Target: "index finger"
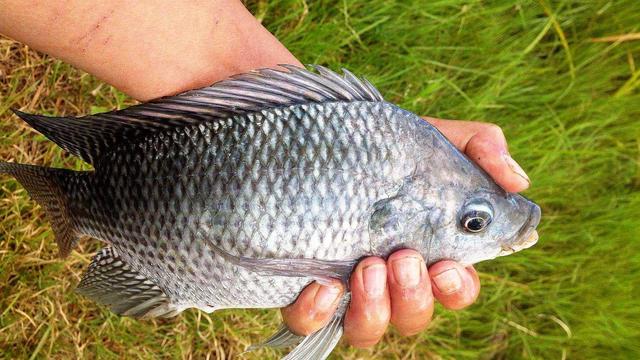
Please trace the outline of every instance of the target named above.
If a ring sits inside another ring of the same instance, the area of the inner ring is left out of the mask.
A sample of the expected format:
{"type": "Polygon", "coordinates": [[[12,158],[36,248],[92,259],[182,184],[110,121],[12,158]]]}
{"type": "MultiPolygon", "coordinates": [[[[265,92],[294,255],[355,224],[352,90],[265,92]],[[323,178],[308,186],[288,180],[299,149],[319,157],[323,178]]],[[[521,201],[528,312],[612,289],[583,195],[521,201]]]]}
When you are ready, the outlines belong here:
{"type": "Polygon", "coordinates": [[[467,155],[489,174],[499,186],[509,192],[519,192],[529,188],[530,180],[522,168],[509,154],[506,139],[500,127],[496,125],[488,123],[468,121],[447,120],[425,117],[424,118],[444,134],[452,144],[467,155]]]}

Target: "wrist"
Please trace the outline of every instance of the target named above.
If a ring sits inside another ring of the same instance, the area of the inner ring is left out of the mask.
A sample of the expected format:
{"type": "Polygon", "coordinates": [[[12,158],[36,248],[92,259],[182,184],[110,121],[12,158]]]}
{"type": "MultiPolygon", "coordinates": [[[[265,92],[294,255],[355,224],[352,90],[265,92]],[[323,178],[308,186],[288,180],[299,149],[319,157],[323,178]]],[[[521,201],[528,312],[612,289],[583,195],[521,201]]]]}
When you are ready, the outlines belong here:
{"type": "Polygon", "coordinates": [[[145,57],[148,63],[135,69],[137,76],[123,78],[126,82],[121,86],[123,91],[139,99],[144,100],[175,94],[191,89],[207,86],[236,74],[260,68],[275,67],[279,64],[287,64],[302,65],[239,1],[233,0],[216,1],[217,6],[200,7],[194,8],[185,14],[185,18],[192,18],[196,23],[192,29],[176,30],[157,60],[152,56],[145,57]]]}
{"type": "MultiPolygon", "coordinates": [[[[141,56],[142,61],[130,67],[131,76],[118,77],[114,80],[114,85],[126,93],[140,100],[146,100],[178,93],[191,89],[207,86],[233,75],[260,68],[275,67],[279,64],[301,64],[239,1],[233,0],[214,1],[212,6],[190,6],[181,19],[175,19],[172,26],[167,26],[157,30],[163,32],[169,28],[174,27],[169,36],[165,33],[165,43],[160,49],[157,43],[151,42],[147,51],[156,53],[141,56]],[[115,81],[122,81],[118,85],[115,81]]],[[[125,64],[134,64],[136,59],[132,59],[125,64]]]]}

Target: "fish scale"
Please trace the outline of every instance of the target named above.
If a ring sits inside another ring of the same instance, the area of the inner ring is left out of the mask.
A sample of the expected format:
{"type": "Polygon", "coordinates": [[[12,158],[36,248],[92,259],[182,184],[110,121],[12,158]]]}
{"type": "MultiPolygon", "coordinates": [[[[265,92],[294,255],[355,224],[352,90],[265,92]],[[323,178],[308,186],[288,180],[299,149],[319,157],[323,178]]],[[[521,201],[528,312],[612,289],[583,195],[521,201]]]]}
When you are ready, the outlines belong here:
{"type": "Polygon", "coordinates": [[[123,145],[96,165],[97,170],[88,187],[99,190],[99,194],[86,194],[86,198],[99,200],[84,204],[88,209],[77,210],[81,231],[111,243],[129,265],[157,283],[177,303],[200,307],[212,306],[212,297],[221,301],[216,307],[280,307],[289,304],[311,279],[277,278],[279,294],[274,294],[273,280],[230,265],[207,249],[206,241],[211,241],[231,253],[255,257],[334,259],[356,259],[371,252],[367,225],[370,205],[396,188],[413,167],[410,149],[397,146],[396,138],[380,133],[393,134],[389,119],[397,110],[392,105],[353,102],[301,105],[237,116],[230,124],[226,120],[177,129],[160,137],[150,137],[134,144],[123,145]],[[352,136],[337,136],[350,126],[352,136]],[[322,149],[335,155],[321,156],[322,149]],[[244,149],[261,149],[258,153],[244,149]]]}
{"type": "MultiPolygon", "coordinates": [[[[416,115],[387,102],[369,82],[344,70],[343,76],[317,66],[318,74],[285,64],[285,70],[266,69],[237,76],[205,88],[111,112],[76,118],[45,117],[15,111],[21,118],[63,148],[93,165],[95,171],[79,172],[0,162],[0,172],[15,176],[47,211],[62,256],[68,255],[81,236],[91,236],[108,244],[97,253],[76,291],[106,305],[119,314],[142,318],[174,316],[192,306],[208,312],[224,308],[258,308],[281,307],[291,304],[309,282],[334,277],[346,282],[359,258],[372,255],[385,257],[398,248],[413,248],[422,254],[428,265],[445,258],[469,264],[510,254],[534,244],[541,210],[529,200],[501,189],[486,173],[457,150],[440,132],[416,115]]],[[[343,320],[351,298],[347,291],[328,325],[307,337],[297,336],[284,327],[263,343],[250,348],[296,346],[286,359],[325,359],[341,337],[343,320]]]]}

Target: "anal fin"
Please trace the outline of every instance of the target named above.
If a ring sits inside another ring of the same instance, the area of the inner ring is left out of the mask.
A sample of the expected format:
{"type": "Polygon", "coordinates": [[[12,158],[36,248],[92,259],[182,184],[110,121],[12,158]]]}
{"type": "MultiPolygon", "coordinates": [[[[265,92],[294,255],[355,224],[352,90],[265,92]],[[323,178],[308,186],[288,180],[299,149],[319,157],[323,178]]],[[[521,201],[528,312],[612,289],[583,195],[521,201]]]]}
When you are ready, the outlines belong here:
{"type": "Polygon", "coordinates": [[[346,294],[342,299],[340,304],[334,315],[327,325],[313,334],[306,336],[295,335],[283,325],[277,332],[268,339],[259,344],[250,346],[246,351],[251,351],[265,347],[278,348],[294,346],[296,347],[282,359],[285,360],[325,360],[333,350],[342,336],[343,332],[343,320],[350,301],[350,294],[346,294]]]}
{"type": "Polygon", "coordinates": [[[285,325],[281,325],[278,331],[272,335],[267,339],[260,343],[251,345],[247,348],[245,352],[248,352],[264,348],[283,348],[295,346],[305,339],[305,336],[297,335],[291,332],[285,325]]]}
{"type": "Polygon", "coordinates": [[[173,304],[163,291],[155,284],[134,270],[121,259],[112,248],[108,247],[102,249],[96,254],[76,290],[79,293],[97,302],[107,306],[114,312],[120,315],[130,316],[138,318],[165,317],[171,317],[177,315],[181,310],[173,304]]]}

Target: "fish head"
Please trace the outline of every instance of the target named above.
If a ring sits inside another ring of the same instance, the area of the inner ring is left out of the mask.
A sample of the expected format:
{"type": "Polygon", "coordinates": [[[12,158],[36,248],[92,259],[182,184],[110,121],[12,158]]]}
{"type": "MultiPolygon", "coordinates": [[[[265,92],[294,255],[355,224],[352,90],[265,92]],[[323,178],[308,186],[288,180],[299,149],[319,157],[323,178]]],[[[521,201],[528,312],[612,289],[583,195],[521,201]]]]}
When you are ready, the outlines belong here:
{"type": "Polygon", "coordinates": [[[469,265],[501,256],[505,256],[530,247],[537,243],[538,235],[536,229],[541,217],[540,207],[521,195],[506,192],[497,186],[489,188],[474,188],[467,191],[461,191],[459,186],[431,187],[432,194],[424,198],[413,196],[405,193],[377,202],[369,224],[369,234],[374,246],[374,253],[381,256],[399,248],[412,248],[421,252],[429,265],[441,260],[452,260],[469,265]]]}
{"type": "Polygon", "coordinates": [[[448,259],[469,265],[501,256],[505,256],[533,246],[538,241],[538,234],[536,230],[541,218],[541,210],[538,205],[521,195],[505,191],[479,166],[456,148],[439,132],[435,132],[432,142],[423,141],[433,146],[428,150],[423,151],[431,157],[420,162],[414,175],[414,181],[405,191],[425,209],[424,227],[430,230],[413,233],[425,234],[419,244],[423,254],[430,264],[440,260],[448,259]]]}
{"type": "MultiPolygon", "coordinates": [[[[465,264],[472,264],[502,256],[506,256],[534,245],[538,239],[536,228],[539,223],[541,215],[540,207],[523,196],[502,191],[492,191],[480,190],[467,193],[465,197],[459,199],[459,205],[454,216],[455,220],[443,228],[439,235],[454,241],[443,247],[450,252],[448,257],[465,264]]],[[[447,243],[446,239],[441,243],[447,243]]]]}
{"type": "Polygon", "coordinates": [[[432,189],[426,200],[430,215],[425,218],[430,231],[429,236],[423,240],[423,249],[430,263],[444,259],[450,259],[468,265],[510,254],[531,247],[537,242],[538,236],[536,229],[540,221],[541,211],[538,205],[521,195],[507,192],[497,185],[489,175],[468,159],[457,162],[456,167],[469,166],[465,171],[448,172],[447,180],[441,180],[444,185],[432,189]]]}

